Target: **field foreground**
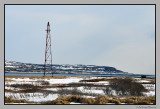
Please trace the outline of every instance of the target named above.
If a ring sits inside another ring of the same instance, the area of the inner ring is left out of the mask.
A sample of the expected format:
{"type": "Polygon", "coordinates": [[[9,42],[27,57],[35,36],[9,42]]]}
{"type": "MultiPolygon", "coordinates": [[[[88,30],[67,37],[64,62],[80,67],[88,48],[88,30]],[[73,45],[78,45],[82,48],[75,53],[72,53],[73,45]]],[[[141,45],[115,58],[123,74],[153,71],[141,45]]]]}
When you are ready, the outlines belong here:
{"type": "Polygon", "coordinates": [[[155,79],[151,78],[142,78],[116,77],[84,77],[76,76],[78,77],[60,76],[53,76],[55,77],[47,76],[44,77],[40,76],[5,76],[5,104],[141,104],[139,105],[148,104],[155,104],[155,79]]]}

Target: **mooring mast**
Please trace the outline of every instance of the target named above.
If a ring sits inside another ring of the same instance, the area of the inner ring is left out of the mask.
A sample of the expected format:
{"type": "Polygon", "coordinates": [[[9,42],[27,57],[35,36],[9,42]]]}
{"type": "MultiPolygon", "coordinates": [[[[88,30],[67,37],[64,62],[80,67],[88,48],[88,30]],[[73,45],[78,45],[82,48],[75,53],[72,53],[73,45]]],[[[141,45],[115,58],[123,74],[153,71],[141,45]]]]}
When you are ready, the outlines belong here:
{"type": "MultiPolygon", "coordinates": [[[[52,57],[51,44],[51,37],[50,33],[51,29],[50,31],[50,25],[48,21],[47,25],[47,29],[46,32],[47,30],[46,39],[46,44],[45,53],[45,57],[44,70],[44,77],[48,69],[49,70],[52,72],[52,76],[53,76],[52,65],[52,57]],[[46,68],[47,68],[47,69],[46,70],[46,68]]],[[[48,72],[49,72],[49,71],[48,70],[48,72]]]]}

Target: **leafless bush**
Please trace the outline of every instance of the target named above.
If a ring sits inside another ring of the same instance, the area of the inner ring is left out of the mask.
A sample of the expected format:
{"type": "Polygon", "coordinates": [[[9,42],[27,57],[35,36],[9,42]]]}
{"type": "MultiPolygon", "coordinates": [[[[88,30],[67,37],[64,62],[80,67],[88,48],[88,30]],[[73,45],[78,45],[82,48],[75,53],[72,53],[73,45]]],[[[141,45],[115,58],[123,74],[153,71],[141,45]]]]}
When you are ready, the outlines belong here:
{"type": "Polygon", "coordinates": [[[75,87],[72,88],[74,89],[69,89],[61,88],[56,92],[61,96],[65,96],[70,94],[73,95],[83,95],[83,93],[75,87]]]}
{"type": "Polygon", "coordinates": [[[42,80],[37,82],[41,85],[49,85],[51,84],[47,81],[42,80]]]}
{"type": "Polygon", "coordinates": [[[142,93],[143,90],[145,90],[144,86],[132,80],[132,79],[127,78],[125,79],[118,79],[115,81],[111,81],[110,83],[110,87],[108,87],[104,90],[104,94],[105,93],[108,95],[112,95],[112,90],[114,90],[117,95],[120,96],[140,96],[144,95],[142,93]]]}
{"type": "Polygon", "coordinates": [[[84,92],[80,90],[76,87],[73,87],[70,89],[61,88],[56,91],[56,93],[58,93],[60,97],[62,97],[68,95],[73,95],[80,96],[84,95],[89,96],[97,96],[98,94],[88,92],[84,92]]]}
{"type": "Polygon", "coordinates": [[[112,91],[111,87],[107,87],[107,88],[103,90],[106,95],[108,95],[112,96],[112,91]]]}

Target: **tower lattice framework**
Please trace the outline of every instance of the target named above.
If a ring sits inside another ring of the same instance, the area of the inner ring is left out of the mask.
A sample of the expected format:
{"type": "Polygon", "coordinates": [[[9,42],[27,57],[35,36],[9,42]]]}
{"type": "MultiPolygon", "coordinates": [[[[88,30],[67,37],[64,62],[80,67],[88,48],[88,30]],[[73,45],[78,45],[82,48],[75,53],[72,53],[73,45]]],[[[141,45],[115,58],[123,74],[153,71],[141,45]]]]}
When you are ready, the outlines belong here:
{"type": "Polygon", "coordinates": [[[51,43],[51,37],[50,33],[51,29],[50,31],[50,25],[48,21],[47,26],[47,28],[46,33],[47,31],[46,38],[46,42],[45,55],[44,71],[44,75],[45,77],[46,73],[52,73],[52,77],[53,76],[53,72],[52,69],[53,71],[52,66],[52,56],[51,43]]]}

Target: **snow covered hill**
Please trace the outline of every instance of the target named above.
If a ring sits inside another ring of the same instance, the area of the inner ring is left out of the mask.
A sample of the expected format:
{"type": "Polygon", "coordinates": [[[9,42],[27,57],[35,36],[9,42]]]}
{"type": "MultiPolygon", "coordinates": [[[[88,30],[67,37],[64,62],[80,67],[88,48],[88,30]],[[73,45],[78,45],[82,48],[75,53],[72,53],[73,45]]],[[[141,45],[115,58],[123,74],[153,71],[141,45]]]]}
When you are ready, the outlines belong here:
{"type": "MultiPolygon", "coordinates": [[[[74,73],[78,74],[76,73],[83,74],[111,74],[109,73],[115,74],[113,73],[118,74],[125,74],[128,72],[124,72],[116,69],[117,68],[107,66],[103,66],[89,65],[84,65],[78,64],[74,65],[64,64],[53,64],[52,66],[53,70],[57,73],[74,73]]],[[[5,61],[5,72],[43,72],[44,70],[44,65],[42,64],[37,64],[25,63],[10,61],[5,61]]],[[[50,68],[48,64],[46,67],[46,68],[49,72],[52,70],[48,68],[50,68]]]]}

